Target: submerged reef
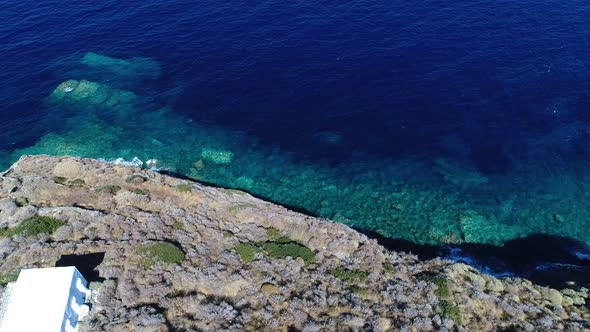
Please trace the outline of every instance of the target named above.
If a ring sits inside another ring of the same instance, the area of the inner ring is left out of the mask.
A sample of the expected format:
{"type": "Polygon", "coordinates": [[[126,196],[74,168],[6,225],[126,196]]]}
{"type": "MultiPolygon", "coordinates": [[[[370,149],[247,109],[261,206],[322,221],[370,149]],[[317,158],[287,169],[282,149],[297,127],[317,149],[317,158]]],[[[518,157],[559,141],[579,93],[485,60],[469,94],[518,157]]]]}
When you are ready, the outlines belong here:
{"type": "Polygon", "coordinates": [[[342,224],[308,216],[256,198],[242,191],[210,187],[140,168],[71,157],[23,156],[0,177],[0,296],[22,268],[57,266],[67,261],[79,267],[90,281],[92,310],[80,326],[80,331],[177,331],[188,330],[211,331],[509,331],[590,330],[590,313],[587,305],[588,289],[575,284],[560,290],[538,286],[524,279],[514,278],[499,279],[481,273],[469,266],[439,259],[420,260],[414,255],[385,249],[376,242],[342,224]]]}
{"type": "Polygon", "coordinates": [[[487,184],[489,181],[489,179],[475,171],[471,170],[467,170],[451,163],[447,160],[438,158],[435,162],[435,172],[439,173],[443,178],[447,182],[451,184],[464,189],[471,188],[487,184]]]}
{"type": "Polygon", "coordinates": [[[119,59],[91,52],[87,52],[81,60],[81,64],[93,68],[108,71],[112,75],[118,76],[123,78],[128,77],[154,79],[158,78],[161,74],[161,67],[159,63],[153,59],[141,57],[135,57],[128,59],[119,59]]]}
{"type": "Polygon", "coordinates": [[[128,105],[134,103],[137,98],[133,92],[121,90],[109,87],[108,85],[84,80],[79,81],[73,80],[69,80],[60,84],[52,93],[49,98],[50,102],[59,103],[66,106],[73,106],[81,108],[95,107],[104,108],[112,108],[124,105],[128,105]]]}
{"type": "Polygon", "coordinates": [[[227,151],[219,151],[206,148],[201,150],[201,154],[202,158],[213,163],[222,165],[229,164],[231,163],[234,157],[234,153],[227,151]]]}

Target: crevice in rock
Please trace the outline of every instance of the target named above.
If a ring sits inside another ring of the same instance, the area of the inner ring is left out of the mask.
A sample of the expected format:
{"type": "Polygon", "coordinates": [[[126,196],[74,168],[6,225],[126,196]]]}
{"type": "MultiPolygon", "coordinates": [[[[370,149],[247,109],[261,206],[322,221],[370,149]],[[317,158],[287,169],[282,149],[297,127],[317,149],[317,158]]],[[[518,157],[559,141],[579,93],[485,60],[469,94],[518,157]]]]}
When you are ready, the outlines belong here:
{"type": "Polygon", "coordinates": [[[72,207],[78,208],[86,211],[95,212],[99,212],[106,215],[107,214],[111,213],[110,212],[105,210],[99,209],[78,204],[79,203],[75,203],[71,205],[73,206],[72,207]]]}

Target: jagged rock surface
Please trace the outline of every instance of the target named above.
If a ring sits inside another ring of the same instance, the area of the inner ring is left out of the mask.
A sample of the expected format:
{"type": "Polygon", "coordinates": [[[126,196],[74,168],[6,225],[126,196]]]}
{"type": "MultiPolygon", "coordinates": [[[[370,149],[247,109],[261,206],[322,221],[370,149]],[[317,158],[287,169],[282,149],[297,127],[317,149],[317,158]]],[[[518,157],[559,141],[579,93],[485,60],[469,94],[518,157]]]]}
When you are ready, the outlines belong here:
{"type": "Polygon", "coordinates": [[[482,274],[468,266],[438,259],[423,262],[410,254],[388,251],[372,240],[343,225],[303,215],[253,197],[241,191],[214,188],[147,170],[70,157],[24,156],[0,177],[0,227],[16,227],[24,219],[36,215],[58,219],[66,223],[52,234],[18,235],[0,238],[0,276],[25,267],[51,267],[63,256],[105,252],[104,260],[96,267],[104,281],[91,283],[94,290],[92,311],[79,328],[83,331],[181,331],[190,330],[213,331],[426,331],[563,330],[578,331],[589,329],[590,315],[585,305],[588,295],[587,291],[558,291],[540,287],[521,279],[498,279],[482,274]],[[295,257],[278,258],[258,250],[249,259],[235,251],[239,243],[254,245],[274,240],[306,246],[314,252],[316,258],[312,262],[295,257]],[[184,252],[186,258],[179,264],[156,260],[147,265],[139,247],[163,241],[174,244],[184,252]]]}

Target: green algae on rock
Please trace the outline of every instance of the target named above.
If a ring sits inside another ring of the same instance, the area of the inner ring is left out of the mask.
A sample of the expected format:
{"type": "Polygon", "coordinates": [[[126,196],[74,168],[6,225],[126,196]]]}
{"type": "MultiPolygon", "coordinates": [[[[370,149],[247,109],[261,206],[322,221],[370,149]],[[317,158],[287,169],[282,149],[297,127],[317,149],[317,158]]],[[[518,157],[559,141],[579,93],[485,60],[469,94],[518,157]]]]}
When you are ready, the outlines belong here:
{"type": "Polygon", "coordinates": [[[75,179],[71,181],[70,180],[69,184],[75,186],[83,186],[85,185],[85,181],[81,179],[75,179]]]}
{"type": "Polygon", "coordinates": [[[179,192],[183,192],[188,193],[192,191],[192,186],[191,186],[187,184],[178,184],[180,185],[176,185],[175,187],[179,192]]]}
{"type": "Polygon", "coordinates": [[[25,219],[15,226],[11,228],[0,229],[0,238],[5,237],[10,237],[16,235],[25,236],[29,236],[44,233],[52,234],[59,228],[65,224],[63,221],[45,216],[34,216],[25,219]]]}
{"type": "Polygon", "coordinates": [[[351,282],[358,281],[356,282],[361,282],[366,280],[369,274],[365,271],[359,270],[350,270],[342,268],[335,268],[337,269],[332,269],[328,271],[331,274],[335,277],[341,280],[351,282]]]}
{"type": "Polygon", "coordinates": [[[101,186],[95,189],[96,192],[103,192],[113,194],[115,194],[123,188],[119,187],[121,186],[110,184],[102,186],[101,186]]]}
{"type": "Polygon", "coordinates": [[[143,256],[141,264],[146,267],[151,267],[159,261],[168,264],[180,264],[184,261],[185,257],[184,253],[174,245],[170,243],[164,242],[160,242],[158,243],[154,243],[143,245],[137,248],[137,253],[143,256]]]}
{"type": "MultiPolygon", "coordinates": [[[[303,260],[305,267],[315,262],[315,253],[307,247],[297,242],[286,236],[280,236],[280,231],[276,229],[272,228],[266,231],[270,239],[265,241],[242,243],[238,243],[234,248],[244,262],[252,262],[258,252],[273,258],[284,259],[288,257],[295,259],[299,258],[303,260]]],[[[252,208],[257,208],[257,206],[252,204],[247,204],[252,208]]],[[[235,212],[230,211],[233,215],[235,212]]]]}
{"type": "Polygon", "coordinates": [[[15,281],[19,278],[18,277],[20,270],[12,270],[14,271],[9,271],[8,273],[0,275],[0,286],[6,286],[8,283],[17,282],[15,281]]]}

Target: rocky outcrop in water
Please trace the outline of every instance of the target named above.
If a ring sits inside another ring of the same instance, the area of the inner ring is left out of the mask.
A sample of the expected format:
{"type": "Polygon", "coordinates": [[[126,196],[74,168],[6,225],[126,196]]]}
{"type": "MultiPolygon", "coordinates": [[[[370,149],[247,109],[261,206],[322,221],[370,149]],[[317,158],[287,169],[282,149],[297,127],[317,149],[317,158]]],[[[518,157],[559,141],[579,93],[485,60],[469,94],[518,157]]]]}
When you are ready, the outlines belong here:
{"type": "Polygon", "coordinates": [[[143,169],[69,157],[24,156],[0,177],[0,282],[5,283],[14,279],[19,269],[30,267],[47,267],[63,264],[76,264],[92,282],[93,304],[89,317],[81,324],[82,331],[185,331],[427,331],[562,330],[579,331],[590,328],[590,314],[586,305],[588,294],[586,289],[555,290],[537,286],[523,279],[497,279],[479,272],[468,266],[438,259],[421,261],[411,254],[388,251],[372,240],[344,225],[303,215],[253,197],[242,191],[214,188],[143,169]]]}
{"type": "Polygon", "coordinates": [[[78,81],[76,80],[68,80],[60,84],[51,94],[49,100],[52,102],[65,106],[93,107],[102,108],[111,108],[120,106],[133,104],[137,98],[133,92],[116,89],[112,88],[107,85],[85,80],[78,81]]]}

